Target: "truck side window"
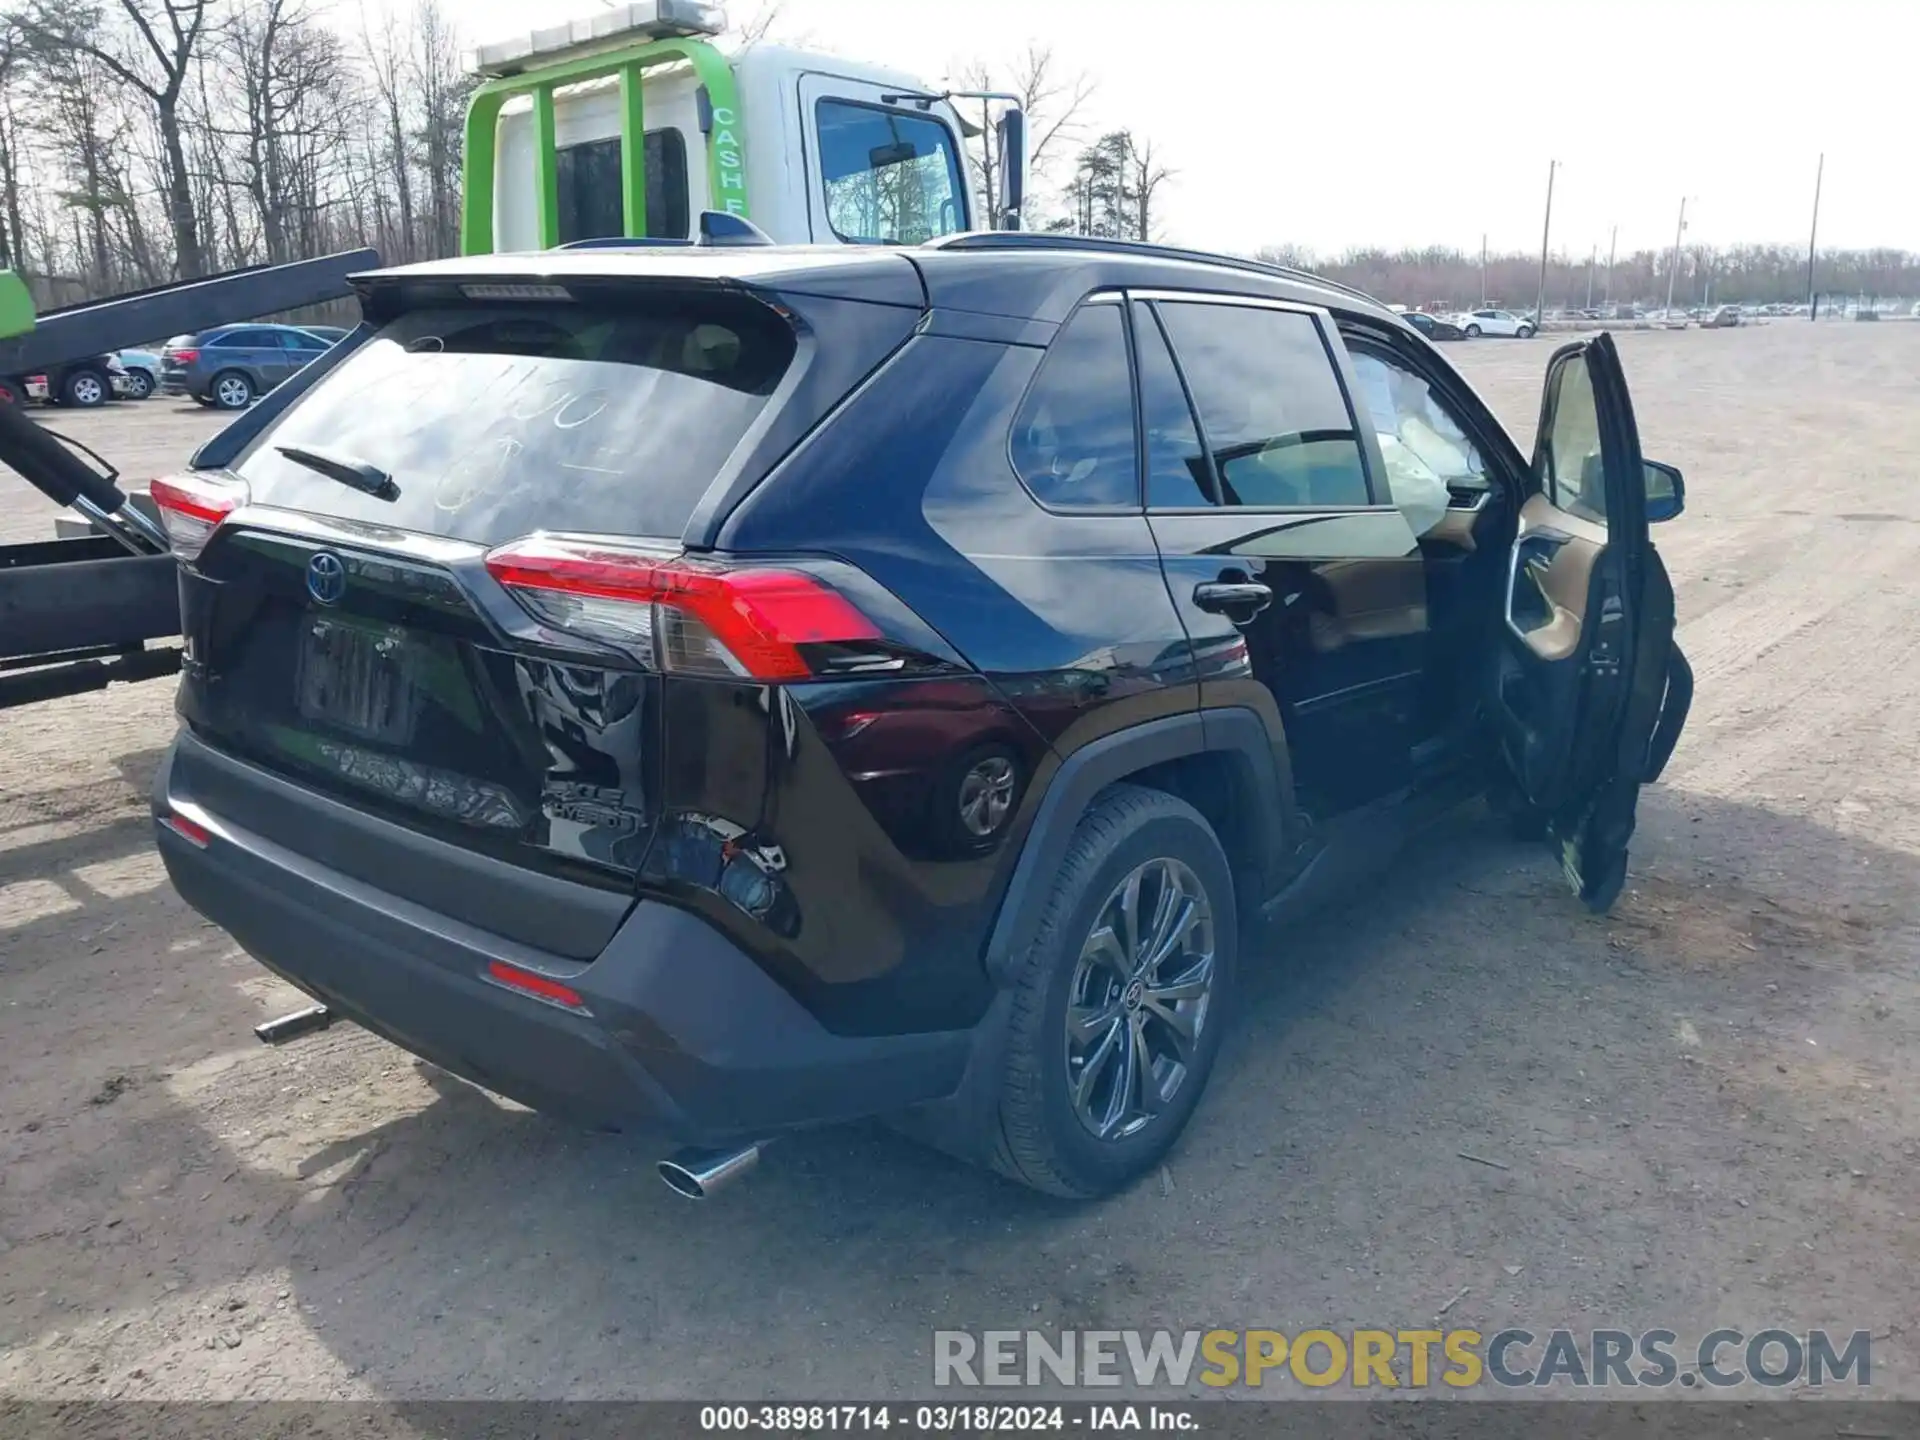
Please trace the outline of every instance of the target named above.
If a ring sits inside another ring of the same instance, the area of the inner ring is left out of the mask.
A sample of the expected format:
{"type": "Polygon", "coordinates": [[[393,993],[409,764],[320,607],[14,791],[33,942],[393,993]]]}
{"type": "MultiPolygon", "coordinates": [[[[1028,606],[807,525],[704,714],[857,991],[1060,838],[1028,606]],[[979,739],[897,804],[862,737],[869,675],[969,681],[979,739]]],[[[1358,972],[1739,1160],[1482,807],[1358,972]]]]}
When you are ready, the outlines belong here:
{"type": "Polygon", "coordinates": [[[966,224],[963,175],[952,132],[938,118],[843,100],[820,100],[815,108],[826,213],[836,236],[846,243],[914,244],[963,229],[966,224]]]}

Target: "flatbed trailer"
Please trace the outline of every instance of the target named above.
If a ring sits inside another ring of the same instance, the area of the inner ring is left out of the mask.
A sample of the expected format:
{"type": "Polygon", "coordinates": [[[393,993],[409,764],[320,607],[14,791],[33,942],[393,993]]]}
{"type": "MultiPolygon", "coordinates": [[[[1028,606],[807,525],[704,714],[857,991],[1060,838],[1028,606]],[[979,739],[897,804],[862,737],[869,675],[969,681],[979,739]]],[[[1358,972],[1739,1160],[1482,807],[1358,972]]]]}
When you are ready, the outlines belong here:
{"type": "MultiPolygon", "coordinates": [[[[85,518],[86,531],[0,547],[0,709],[176,673],[180,660],[177,562],[144,493],[127,494],[110,464],[38,425],[19,404],[0,403],[0,461],[56,502],[85,518]]],[[[254,267],[35,315],[21,279],[0,269],[0,376],[21,376],[144,340],[353,296],[349,277],[380,266],[377,252],[361,250],[282,265],[254,267]]],[[[296,377],[255,407],[278,410],[303,388],[296,377]]],[[[265,415],[254,413],[237,423],[256,428],[265,415]]]]}

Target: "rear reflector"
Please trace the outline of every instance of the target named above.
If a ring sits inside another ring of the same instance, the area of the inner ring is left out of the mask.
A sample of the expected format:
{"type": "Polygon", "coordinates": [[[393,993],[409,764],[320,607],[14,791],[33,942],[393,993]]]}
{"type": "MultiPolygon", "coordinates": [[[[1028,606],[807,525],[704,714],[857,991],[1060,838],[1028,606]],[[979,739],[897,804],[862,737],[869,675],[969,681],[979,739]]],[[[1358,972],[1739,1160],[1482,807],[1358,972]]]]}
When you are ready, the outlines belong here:
{"type": "Polygon", "coordinates": [[[503,961],[491,961],[487,970],[487,977],[496,983],[563,1007],[584,1012],[586,1008],[583,998],[569,986],[532,971],[526,970],[503,961]]]}
{"type": "Polygon", "coordinates": [[[774,568],[738,567],[625,547],[618,542],[536,535],[500,547],[486,556],[487,570],[534,614],[555,627],[622,645],[663,670],[774,682],[806,679],[814,672],[799,647],[808,644],[873,642],[882,638],[877,626],[842,595],[808,574],[774,568]]]}
{"type": "Polygon", "coordinates": [[[177,814],[168,814],[160,818],[160,823],[198,848],[205,849],[210,844],[211,833],[204,827],[177,814]]]}
{"type": "Polygon", "coordinates": [[[189,560],[198,555],[222,520],[249,501],[249,491],[245,481],[187,472],[152,480],[149,490],[176,555],[189,560]]]}

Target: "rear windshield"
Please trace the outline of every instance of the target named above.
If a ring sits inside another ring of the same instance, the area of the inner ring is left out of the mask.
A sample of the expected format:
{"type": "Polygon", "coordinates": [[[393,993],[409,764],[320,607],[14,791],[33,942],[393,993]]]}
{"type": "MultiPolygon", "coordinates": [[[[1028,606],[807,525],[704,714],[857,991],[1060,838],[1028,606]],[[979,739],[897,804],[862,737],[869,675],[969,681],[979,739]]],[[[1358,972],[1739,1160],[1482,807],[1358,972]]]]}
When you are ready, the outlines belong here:
{"type": "Polygon", "coordinates": [[[765,405],[795,355],[792,328],[768,307],[736,295],[660,300],[641,308],[567,302],[480,304],[410,311],[382,328],[246,450],[237,465],[257,502],[492,545],[542,528],[677,538],[705,490],[765,405]],[[300,447],[375,466],[392,476],[401,491],[397,501],[377,500],[286,459],[276,447],[300,447]]]}

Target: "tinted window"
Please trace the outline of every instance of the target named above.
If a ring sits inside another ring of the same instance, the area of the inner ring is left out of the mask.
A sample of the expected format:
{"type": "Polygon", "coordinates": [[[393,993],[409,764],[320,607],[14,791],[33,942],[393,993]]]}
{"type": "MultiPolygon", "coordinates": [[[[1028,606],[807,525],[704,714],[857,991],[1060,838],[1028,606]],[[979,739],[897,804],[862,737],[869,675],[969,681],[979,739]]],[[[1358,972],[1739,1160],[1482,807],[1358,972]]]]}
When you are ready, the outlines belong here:
{"type": "Polygon", "coordinates": [[[1017,471],[1039,501],[1054,507],[1137,505],[1138,478],[1131,382],[1122,311],[1117,304],[1095,304],[1081,308],[1053,340],[1015,424],[1012,452],[1017,471]]]}
{"type": "Polygon", "coordinates": [[[754,301],[718,296],[623,306],[559,304],[472,305],[409,312],[363,344],[249,448],[237,466],[261,502],[493,544],[542,528],[677,538],[697,502],[764,405],[794,355],[793,331],[775,313],[754,301]],[[391,473],[402,491],[398,502],[379,502],[315,474],[277,454],[280,445],[305,445],[372,463],[391,473]]]}
{"type": "MultiPolygon", "coordinates": [[[[622,143],[618,137],[556,149],[556,186],[560,242],[626,236],[622,171],[622,143]]],[[[646,236],[652,238],[685,238],[688,233],[688,193],[685,143],[678,130],[669,128],[645,133],[643,159],[646,194],[646,236]]]]}
{"type": "Polygon", "coordinates": [[[317,336],[295,331],[279,332],[282,343],[288,348],[299,352],[316,353],[328,349],[328,342],[317,336]]]}
{"type": "Polygon", "coordinates": [[[259,330],[243,330],[223,333],[206,341],[205,345],[220,348],[278,348],[278,342],[271,333],[259,330]]]}
{"type": "Polygon", "coordinates": [[[1189,404],[1158,324],[1149,306],[1135,305],[1134,328],[1145,439],[1148,504],[1153,507],[1172,508],[1211,505],[1211,476],[1189,404]]]}
{"type": "Polygon", "coordinates": [[[1159,309],[1194,396],[1226,504],[1260,508],[1366,506],[1370,501],[1361,449],[1337,375],[1313,317],[1296,312],[1196,303],[1165,303],[1159,309]]]}
{"type": "Polygon", "coordinates": [[[836,236],[848,242],[914,244],[962,229],[965,221],[961,168],[950,130],[936,118],[844,101],[822,100],[816,108],[826,212],[836,236]]]}

